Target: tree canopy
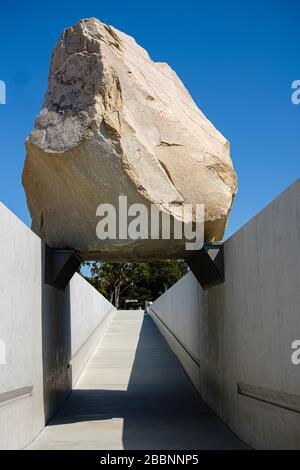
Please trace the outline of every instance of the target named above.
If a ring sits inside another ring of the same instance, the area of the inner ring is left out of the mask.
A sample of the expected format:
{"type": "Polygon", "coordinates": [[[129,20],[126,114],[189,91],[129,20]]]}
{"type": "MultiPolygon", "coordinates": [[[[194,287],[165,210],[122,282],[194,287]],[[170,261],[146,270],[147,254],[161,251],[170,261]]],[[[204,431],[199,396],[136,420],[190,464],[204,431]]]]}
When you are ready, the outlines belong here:
{"type": "Polygon", "coordinates": [[[126,299],[136,299],[141,302],[148,300],[153,301],[182,277],[187,271],[187,266],[183,260],[161,260],[155,261],[136,263],[121,263],[95,262],[87,263],[90,268],[90,275],[85,277],[96,289],[118,308],[124,308],[126,299]]]}

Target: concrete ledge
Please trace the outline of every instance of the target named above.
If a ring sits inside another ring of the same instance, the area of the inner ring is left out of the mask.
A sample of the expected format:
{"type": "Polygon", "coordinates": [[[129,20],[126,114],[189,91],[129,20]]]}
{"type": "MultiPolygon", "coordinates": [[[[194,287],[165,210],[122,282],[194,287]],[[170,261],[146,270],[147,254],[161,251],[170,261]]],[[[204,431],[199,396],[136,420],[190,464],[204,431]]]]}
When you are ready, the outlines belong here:
{"type": "MultiPolygon", "coordinates": [[[[300,293],[300,178],[224,243],[225,257],[225,282],[204,291],[196,284],[192,274],[188,273],[151,305],[167,326],[198,359],[200,364],[198,389],[202,398],[241,439],[255,449],[300,449],[300,367],[291,361],[293,342],[300,338],[300,317],[299,313],[300,293]]],[[[195,384],[186,354],[180,350],[179,344],[164,327],[158,325],[177,356],[182,356],[180,361],[195,384]]]]}
{"type": "Polygon", "coordinates": [[[2,393],[0,393],[0,407],[5,406],[11,405],[14,401],[21,400],[25,398],[31,397],[33,392],[33,386],[27,386],[29,387],[25,387],[18,389],[2,393]]]}
{"type": "Polygon", "coordinates": [[[21,449],[27,446],[42,430],[49,419],[53,416],[69,394],[83,367],[103,333],[105,325],[113,306],[82,277],[76,273],[64,291],[58,289],[45,283],[44,255],[45,245],[38,237],[0,202],[0,257],[3,268],[0,274],[1,297],[0,308],[0,344],[4,347],[5,355],[0,364],[0,449],[21,449]]]}
{"type": "Polygon", "coordinates": [[[4,450],[17,449],[23,449],[38,433],[43,427],[36,429],[36,419],[37,421],[35,399],[33,393],[28,393],[11,400],[8,400],[0,404],[0,449],[4,450]]]}
{"type": "Polygon", "coordinates": [[[237,385],[237,392],[241,395],[249,397],[284,409],[295,412],[300,413],[300,395],[294,395],[281,391],[273,390],[247,384],[239,383],[237,385]]]}
{"type": "Polygon", "coordinates": [[[69,363],[72,371],[72,386],[74,387],[84,367],[92,354],[98,343],[102,338],[111,321],[112,315],[116,308],[112,308],[106,316],[85,341],[80,348],[72,358],[69,363]]]}
{"type": "Polygon", "coordinates": [[[197,391],[200,392],[200,364],[197,358],[193,354],[183,343],[179,338],[164,322],[159,314],[151,307],[149,309],[149,314],[156,325],[160,332],[167,342],[171,349],[178,359],[186,373],[190,379],[197,391]]]}

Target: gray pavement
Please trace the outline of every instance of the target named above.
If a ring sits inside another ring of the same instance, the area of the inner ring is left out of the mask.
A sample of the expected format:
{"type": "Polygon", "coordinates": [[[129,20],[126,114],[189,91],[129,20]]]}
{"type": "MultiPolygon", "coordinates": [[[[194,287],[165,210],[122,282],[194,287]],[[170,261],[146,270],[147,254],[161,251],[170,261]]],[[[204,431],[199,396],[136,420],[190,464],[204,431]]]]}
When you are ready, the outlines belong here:
{"type": "Polygon", "coordinates": [[[219,419],[200,398],[174,355],[149,316],[140,311],[117,311],[104,336],[94,351],[69,398],[55,416],[28,449],[94,449],[103,450],[132,449],[154,450],[205,449],[243,449],[247,448],[219,419]]]}

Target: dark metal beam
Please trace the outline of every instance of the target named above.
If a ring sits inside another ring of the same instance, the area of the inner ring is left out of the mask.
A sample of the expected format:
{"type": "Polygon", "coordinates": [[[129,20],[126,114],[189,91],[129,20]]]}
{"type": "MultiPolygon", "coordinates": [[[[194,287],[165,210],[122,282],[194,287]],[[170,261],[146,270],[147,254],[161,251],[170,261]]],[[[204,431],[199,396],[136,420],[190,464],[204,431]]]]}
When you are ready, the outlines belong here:
{"type": "Polygon", "coordinates": [[[47,244],[45,247],[45,282],[53,287],[64,290],[71,279],[81,264],[81,260],[79,256],[72,250],[64,250],[56,249],[49,247],[47,244]]]}
{"type": "Polygon", "coordinates": [[[185,259],[189,267],[201,285],[203,289],[206,289],[220,283],[224,282],[225,278],[224,271],[224,261],[223,244],[211,244],[205,243],[202,248],[202,249],[197,252],[195,252],[190,256],[185,259]]]}

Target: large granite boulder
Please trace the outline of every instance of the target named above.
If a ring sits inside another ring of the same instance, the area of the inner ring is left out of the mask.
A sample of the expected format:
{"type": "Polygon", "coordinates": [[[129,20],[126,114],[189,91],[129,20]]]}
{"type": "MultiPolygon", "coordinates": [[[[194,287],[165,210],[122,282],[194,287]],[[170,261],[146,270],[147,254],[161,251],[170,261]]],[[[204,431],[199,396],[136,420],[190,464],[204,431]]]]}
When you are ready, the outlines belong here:
{"type": "Polygon", "coordinates": [[[27,154],[23,175],[23,180],[34,231],[53,247],[74,249],[87,259],[135,260],[159,257],[184,256],[185,240],[117,239],[99,240],[96,234],[97,217],[96,210],[100,203],[111,203],[118,208],[119,195],[126,195],[130,204],[141,203],[149,207],[154,203],[173,217],[180,219],[182,205],[189,203],[205,204],[205,240],[215,242],[222,238],[237,187],[237,181],[230,157],[229,143],[200,111],[176,74],[166,63],[152,61],[146,51],[129,36],[91,17],[83,20],[63,32],[53,52],[48,85],[43,107],[26,142],[27,154]]]}

